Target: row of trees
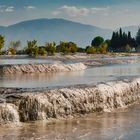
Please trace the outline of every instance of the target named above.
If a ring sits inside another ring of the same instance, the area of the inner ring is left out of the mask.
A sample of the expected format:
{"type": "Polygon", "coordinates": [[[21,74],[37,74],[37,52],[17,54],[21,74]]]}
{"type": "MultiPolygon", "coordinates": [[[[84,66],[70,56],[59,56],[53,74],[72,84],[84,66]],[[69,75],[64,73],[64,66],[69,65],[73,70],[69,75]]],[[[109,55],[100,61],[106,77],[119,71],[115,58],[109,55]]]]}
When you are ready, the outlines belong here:
{"type": "MultiPolygon", "coordinates": [[[[131,52],[131,51],[136,49],[137,45],[137,42],[135,38],[131,37],[131,32],[127,32],[129,33],[122,32],[122,31],[121,27],[120,30],[116,32],[113,32],[112,37],[110,42],[110,46],[109,47],[110,51],[117,52],[131,52]]],[[[137,36],[136,38],[138,38],[137,36]]]]}
{"type": "Polygon", "coordinates": [[[77,52],[78,47],[77,46],[75,43],[71,42],[62,42],[61,40],[60,44],[56,46],[56,43],[54,42],[47,43],[43,46],[38,46],[38,44],[36,40],[32,40],[34,41],[27,41],[27,47],[24,49],[25,53],[31,56],[35,56],[42,55],[42,56],[47,54],[49,55],[53,55],[57,52],[60,52],[64,54],[74,53],[77,52]]]}
{"type": "Polygon", "coordinates": [[[87,46],[85,50],[87,54],[102,53],[107,53],[109,44],[108,45],[109,41],[107,40],[104,41],[104,38],[103,38],[99,36],[98,36],[94,38],[91,43],[91,46],[87,46]]]}
{"type": "MultiPolygon", "coordinates": [[[[37,40],[32,40],[34,41],[27,41],[27,44],[25,48],[21,50],[20,45],[21,47],[21,42],[19,41],[11,41],[9,45],[9,48],[5,51],[3,51],[4,54],[8,54],[12,55],[19,54],[27,54],[31,56],[35,56],[42,55],[42,56],[47,54],[48,55],[53,55],[57,52],[65,54],[68,54],[77,52],[78,50],[79,49],[79,51],[84,49],[81,48],[78,48],[76,43],[72,42],[65,42],[61,41],[59,45],[55,45],[57,44],[54,42],[45,43],[45,45],[43,46],[39,46],[37,40]]],[[[0,51],[2,54],[2,48],[4,48],[4,42],[5,44],[4,36],[0,35],[0,51]]]]}
{"type": "MultiPolygon", "coordinates": [[[[19,49],[21,45],[21,42],[19,41],[11,41],[9,45],[9,47],[5,53],[8,54],[12,54],[14,55],[18,53],[23,54],[27,54],[31,56],[46,55],[46,54],[50,55],[54,55],[57,52],[65,54],[68,54],[78,52],[85,52],[88,54],[100,53],[115,52],[140,52],[140,29],[139,29],[135,38],[134,39],[131,35],[131,32],[126,33],[122,31],[121,27],[120,30],[115,32],[113,32],[111,40],[104,40],[104,38],[100,36],[95,37],[91,42],[91,45],[86,47],[87,48],[79,48],[76,43],[72,42],[65,42],[61,41],[57,46],[55,42],[45,43],[45,45],[43,46],[39,46],[37,40],[29,41],[27,41],[27,45],[26,46],[23,50],[19,49]]],[[[0,53],[4,46],[5,40],[4,36],[0,35],[0,53]]]]}
{"type": "Polygon", "coordinates": [[[130,31],[127,33],[123,32],[121,28],[119,29],[121,30],[114,32],[113,32],[111,40],[107,39],[109,40],[104,40],[102,37],[98,36],[93,39],[91,43],[91,46],[87,46],[86,48],[86,52],[90,54],[99,53],[116,52],[140,52],[140,28],[138,31],[135,38],[131,36],[131,32],[130,31]]]}

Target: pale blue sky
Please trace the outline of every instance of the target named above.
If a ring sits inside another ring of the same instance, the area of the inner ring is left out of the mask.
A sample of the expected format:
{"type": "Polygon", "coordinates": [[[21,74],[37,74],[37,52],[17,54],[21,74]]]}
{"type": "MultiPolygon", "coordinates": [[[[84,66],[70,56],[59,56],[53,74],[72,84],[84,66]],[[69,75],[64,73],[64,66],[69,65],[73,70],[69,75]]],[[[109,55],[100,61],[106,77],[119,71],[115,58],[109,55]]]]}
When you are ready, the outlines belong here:
{"type": "Polygon", "coordinates": [[[63,18],[88,24],[89,24],[105,28],[110,28],[114,29],[120,27],[120,26],[139,25],[140,23],[140,5],[140,0],[0,0],[0,25],[8,25],[16,23],[21,21],[39,18],[63,18]]]}

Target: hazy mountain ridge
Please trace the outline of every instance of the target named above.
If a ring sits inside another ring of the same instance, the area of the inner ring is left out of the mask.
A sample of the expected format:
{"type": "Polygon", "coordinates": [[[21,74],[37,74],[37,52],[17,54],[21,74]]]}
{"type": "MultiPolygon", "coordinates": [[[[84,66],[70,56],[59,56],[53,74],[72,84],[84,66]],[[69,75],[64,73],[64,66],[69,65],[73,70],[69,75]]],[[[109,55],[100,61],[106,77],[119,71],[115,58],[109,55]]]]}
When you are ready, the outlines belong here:
{"type": "Polygon", "coordinates": [[[44,44],[46,42],[52,41],[56,41],[57,43],[62,40],[65,41],[73,41],[77,43],[78,45],[83,47],[91,43],[91,41],[95,36],[99,35],[104,37],[105,38],[110,38],[111,36],[112,31],[108,29],[103,29],[95,26],[83,24],[76,22],[71,21],[62,19],[36,19],[34,20],[24,21],[16,24],[5,27],[0,26],[0,33],[4,35],[6,38],[7,45],[10,40],[21,40],[21,42],[25,45],[27,40],[37,39],[40,45],[44,44]]]}
{"type": "MultiPolygon", "coordinates": [[[[25,21],[15,24],[8,26],[0,26],[0,34],[2,34],[5,36],[6,40],[6,46],[8,45],[10,40],[21,40],[23,47],[25,47],[27,40],[31,40],[36,39],[38,40],[39,45],[43,45],[45,42],[54,41],[58,43],[62,40],[63,41],[72,41],[76,42],[79,46],[84,47],[87,45],[90,45],[91,41],[94,37],[99,35],[105,38],[106,39],[110,39],[112,35],[113,30],[100,28],[95,26],[84,24],[67,20],[63,19],[59,19],[53,18],[55,19],[37,19],[25,21]]],[[[130,31],[132,32],[132,36],[135,36],[140,26],[129,26],[127,27],[123,27],[122,29],[127,32],[130,31]]]]}

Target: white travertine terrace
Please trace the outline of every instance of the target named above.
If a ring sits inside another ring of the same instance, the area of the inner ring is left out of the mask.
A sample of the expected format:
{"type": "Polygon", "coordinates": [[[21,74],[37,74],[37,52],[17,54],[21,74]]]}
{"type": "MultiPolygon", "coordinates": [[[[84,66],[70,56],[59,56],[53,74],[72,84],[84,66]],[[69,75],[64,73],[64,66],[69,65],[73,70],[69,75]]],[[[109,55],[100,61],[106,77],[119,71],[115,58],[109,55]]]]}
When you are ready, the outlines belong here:
{"type": "Polygon", "coordinates": [[[10,121],[14,123],[41,120],[48,120],[52,118],[56,119],[57,118],[65,118],[69,116],[73,116],[80,114],[86,114],[95,112],[106,111],[111,111],[118,108],[122,108],[132,104],[140,100],[140,79],[138,78],[131,81],[119,81],[109,82],[104,84],[100,84],[96,86],[77,86],[73,87],[59,88],[37,92],[27,92],[19,93],[21,92],[9,94],[4,93],[5,97],[6,103],[2,103],[0,104],[0,108],[2,108],[0,112],[0,124],[7,123],[10,121]]]}
{"type": "Polygon", "coordinates": [[[54,72],[60,72],[75,71],[83,70],[87,68],[83,63],[76,63],[72,64],[27,64],[11,65],[7,65],[2,67],[1,70],[4,74],[9,74],[24,73],[39,73],[54,72]]]}

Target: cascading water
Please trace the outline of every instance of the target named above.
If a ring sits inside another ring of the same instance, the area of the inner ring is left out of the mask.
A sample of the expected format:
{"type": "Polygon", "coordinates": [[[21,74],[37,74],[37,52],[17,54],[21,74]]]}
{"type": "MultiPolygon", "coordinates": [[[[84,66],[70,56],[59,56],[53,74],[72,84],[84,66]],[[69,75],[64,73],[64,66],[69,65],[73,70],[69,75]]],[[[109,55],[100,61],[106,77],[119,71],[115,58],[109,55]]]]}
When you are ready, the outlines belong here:
{"type": "Polygon", "coordinates": [[[0,71],[5,74],[9,74],[24,73],[39,73],[54,72],[62,72],[73,71],[77,71],[82,70],[88,68],[82,63],[76,63],[74,64],[26,64],[22,65],[24,64],[14,65],[7,65],[1,66],[0,71]]]}
{"type": "Polygon", "coordinates": [[[104,84],[100,84],[96,86],[84,86],[86,87],[79,86],[64,88],[54,89],[50,90],[46,90],[38,92],[25,92],[9,93],[5,91],[4,96],[5,101],[6,99],[6,103],[1,103],[0,106],[1,110],[0,115],[0,123],[3,124],[11,122],[13,123],[40,120],[48,120],[52,118],[64,118],[69,116],[73,116],[80,114],[85,114],[94,112],[105,111],[110,111],[116,108],[122,108],[132,104],[140,99],[140,79],[135,79],[132,81],[119,81],[109,82],[104,84]]]}

